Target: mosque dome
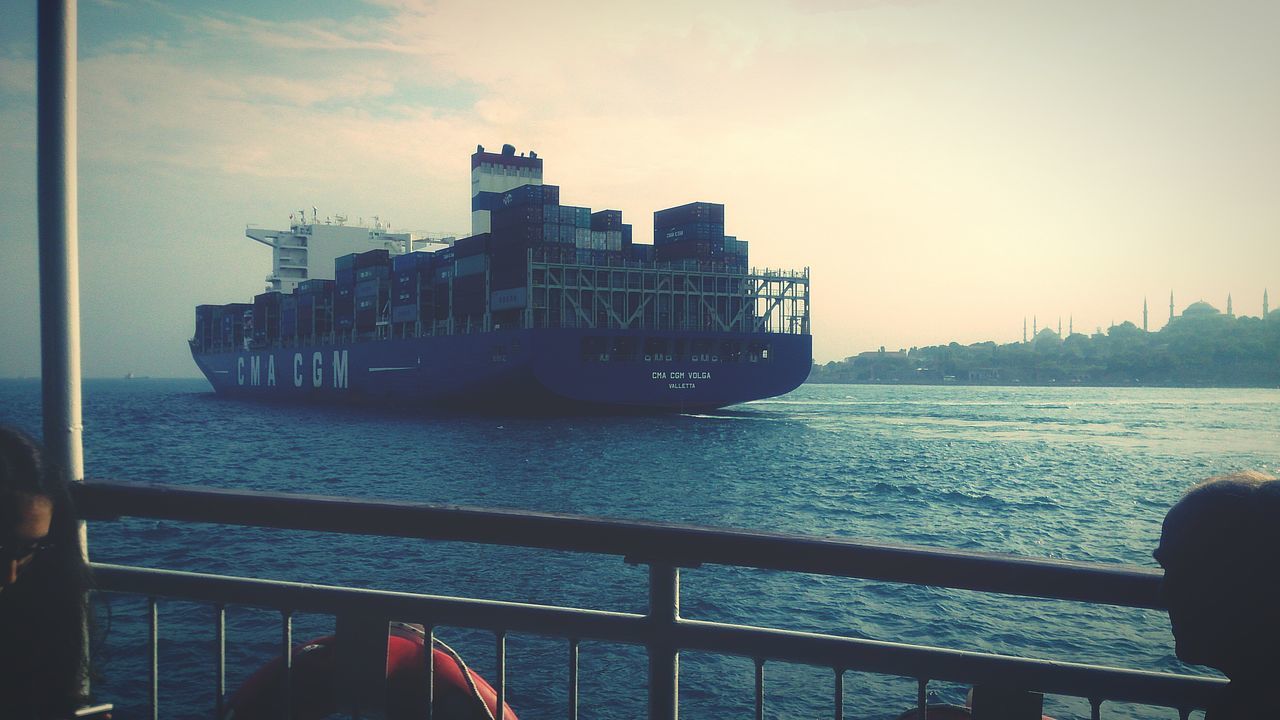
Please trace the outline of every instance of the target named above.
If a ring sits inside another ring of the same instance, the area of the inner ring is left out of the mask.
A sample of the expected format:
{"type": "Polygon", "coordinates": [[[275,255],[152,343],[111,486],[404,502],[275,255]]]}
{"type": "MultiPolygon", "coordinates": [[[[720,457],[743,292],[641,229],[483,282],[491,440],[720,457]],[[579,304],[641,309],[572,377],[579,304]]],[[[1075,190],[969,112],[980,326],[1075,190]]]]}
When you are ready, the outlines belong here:
{"type": "Polygon", "coordinates": [[[1185,317],[1200,317],[1220,315],[1220,311],[1205,301],[1198,301],[1188,306],[1182,314],[1185,317]]]}
{"type": "Polygon", "coordinates": [[[1034,336],[1033,343],[1050,342],[1061,343],[1062,339],[1057,332],[1050,328],[1047,327],[1042,329],[1034,336]]]}

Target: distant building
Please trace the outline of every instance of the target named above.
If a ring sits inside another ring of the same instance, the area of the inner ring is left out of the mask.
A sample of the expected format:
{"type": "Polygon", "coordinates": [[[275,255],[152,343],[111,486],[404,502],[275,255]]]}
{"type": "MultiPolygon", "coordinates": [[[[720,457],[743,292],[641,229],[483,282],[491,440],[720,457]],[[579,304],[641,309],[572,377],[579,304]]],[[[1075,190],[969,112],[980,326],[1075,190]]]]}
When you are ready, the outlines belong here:
{"type": "Polygon", "coordinates": [[[1229,320],[1234,318],[1232,314],[1224,313],[1206,301],[1198,301],[1186,307],[1181,314],[1174,317],[1170,323],[1170,327],[1176,327],[1186,323],[1197,325],[1207,322],[1216,322],[1229,320]]]}
{"type": "Polygon", "coordinates": [[[1033,346],[1043,343],[1061,344],[1062,340],[1060,334],[1051,328],[1045,328],[1034,335],[1032,341],[1033,346]]]}
{"type": "Polygon", "coordinates": [[[1001,382],[1002,377],[1000,368],[976,368],[968,371],[968,382],[973,383],[997,383],[1001,382]]]}
{"type": "Polygon", "coordinates": [[[860,353],[856,356],[856,359],[869,360],[877,360],[881,359],[894,360],[905,360],[909,357],[907,350],[887,351],[882,347],[879,351],[868,351],[860,353]]]}
{"type": "MultiPolygon", "coordinates": [[[[1184,318],[1214,318],[1233,319],[1237,317],[1234,310],[1233,294],[1228,293],[1226,300],[1226,307],[1225,311],[1220,310],[1215,306],[1203,300],[1198,301],[1188,305],[1179,315],[1175,312],[1171,302],[1170,315],[1169,319],[1171,323],[1184,318]]],[[[1267,318],[1270,313],[1268,291],[1264,289],[1262,300],[1261,318],[1267,318]]],[[[1144,310],[1146,305],[1144,300],[1144,310]]]]}

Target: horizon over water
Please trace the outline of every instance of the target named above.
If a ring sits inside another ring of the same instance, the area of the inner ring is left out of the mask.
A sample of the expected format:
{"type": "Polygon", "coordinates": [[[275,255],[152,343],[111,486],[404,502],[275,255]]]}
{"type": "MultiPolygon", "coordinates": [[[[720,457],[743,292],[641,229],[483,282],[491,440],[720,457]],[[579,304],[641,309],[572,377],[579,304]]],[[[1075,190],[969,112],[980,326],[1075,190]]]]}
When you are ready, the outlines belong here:
{"type": "MultiPolygon", "coordinates": [[[[1151,556],[1165,511],[1191,483],[1245,467],[1280,472],[1280,390],[807,385],[786,396],[697,415],[545,418],[412,416],[346,408],[266,405],[217,399],[203,380],[85,380],[84,405],[86,475],[108,479],[598,515],[1154,567],[1151,556]]],[[[682,572],[682,615],[686,617],[1160,671],[1203,671],[1177,662],[1164,613],[855,580],[705,566],[682,572]]],[[[610,557],[472,545],[125,519],[90,523],[90,553],[96,561],[363,587],[641,612],[647,601],[644,569],[610,557]]],[[[193,603],[160,602],[161,713],[167,716],[209,715],[213,706],[213,610],[193,603]]],[[[98,627],[106,636],[96,691],[126,718],[146,710],[148,653],[145,599],[113,595],[98,609],[98,627]]],[[[582,716],[623,719],[644,714],[644,650],[609,643],[583,642],[580,663],[582,716]]],[[[507,695],[512,708],[525,719],[565,715],[567,649],[563,641],[515,634],[508,639],[507,695]]],[[[748,659],[687,652],[681,655],[681,712],[687,717],[751,716],[755,665],[748,659]]],[[[829,717],[833,684],[829,669],[770,662],[765,670],[768,717],[829,717]]],[[[278,652],[279,614],[271,610],[228,608],[228,689],[278,652]]],[[[845,677],[845,716],[891,719],[915,703],[915,680],[853,673],[845,677]]],[[[0,421],[39,432],[40,386],[36,380],[0,380],[0,421]]],[[[491,634],[441,627],[438,633],[484,675],[493,677],[494,653],[491,634]]],[[[331,617],[296,616],[295,642],[332,632],[331,617]]],[[[1089,716],[1085,701],[1049,697],[1045,713],[1058,718],[1089,716]]],[[[1107,717],[1177,717],[1176,712],[1108,704],[1107,717]]],[[[961,702],[965,688],[934,682],[940,701],[961,702]]]]}

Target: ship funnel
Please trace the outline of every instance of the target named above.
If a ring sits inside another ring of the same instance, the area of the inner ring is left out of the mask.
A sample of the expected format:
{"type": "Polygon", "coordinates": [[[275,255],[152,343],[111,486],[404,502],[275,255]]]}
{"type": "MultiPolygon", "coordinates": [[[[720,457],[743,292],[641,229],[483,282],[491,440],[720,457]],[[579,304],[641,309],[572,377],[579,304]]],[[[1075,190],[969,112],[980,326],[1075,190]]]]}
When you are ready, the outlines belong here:
{"type": "Polygon", "coordinates": [[[501,154],[505,156],[514,156],[515,152],[515,147],[510,144],[504,144],[502,148],[501,154]]]}

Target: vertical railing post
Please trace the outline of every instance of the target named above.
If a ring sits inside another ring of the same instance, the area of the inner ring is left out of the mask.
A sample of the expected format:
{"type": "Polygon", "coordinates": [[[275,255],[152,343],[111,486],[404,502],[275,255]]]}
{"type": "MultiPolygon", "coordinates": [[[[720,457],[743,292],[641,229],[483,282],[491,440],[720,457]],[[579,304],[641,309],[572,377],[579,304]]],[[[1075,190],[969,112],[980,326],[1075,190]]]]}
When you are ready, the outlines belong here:
{"type": "Polygon", "coordinates": [[[282,625],[281,632],[281,640],[283,664],[281,682],[283,718],[292,718],[293,694],[292,611],[287,609],[281,612],[282,625]]]}
{"type": "Polygon", "coordinates": [[[575,638],[571,638],[569,648],[569,667],[568,720],[578,720],[579,660],[579,641],[575,638]]]}
{"type": "Polygon", "coordinates": [[[834,711],[833,716],[835,720],[843,720],[844,695],[844,676],[845,670],[842,668],[835,668],[834,689],[834,711]]]}
{"type": "Polygon", "coordinates": [[[648,645],[649,665],[649,720],[678,720],[678,693],[679,653],[674,644],[673,633],[679,617],[679,569],[671,564],[653,563],[649,567],[649,620],[653,638],[648,645]]]}
{"type": "Polygon", "coordinates": [[[755,658],[755,716],[756,720],[763,720],[764,716],[764,666],[765,662],[763,658],[755,658]]]}
{"type": "Polygon", "coordinates": [[[158,650],[159,636],[157,599],[153,597],[148,597],[148,619],[150,650],[149,666],[149,707],[151,720],[159,720],[158,695],[159,678],[158,661],[158,650]]]}
{"type": "Polygon", "coordinates": [[[434,686],[435,678],[435,664],[434,655],[435,641],[434,632],[435,626],[431,623],[423,623],[424,629],[424,641],[425,661],[427,677],[426,684],[426,696],[425,720],[433,720],[435,696],[434,686]]]}
{"type": "Polygon", "coordinates": [[[216,666],[215,685],[215,714],[216,718],[223,718],[225,711],[226,681],[225,669],[226,665],[226,627],[225,623],[226,615],[224,603],[218,603],[215,608],[215,662],[216,666]]]}
{"type": "Polygon", "coordinates": [[[505,720],[506,688],[505,678],[506,672],[506,631],[497,631],[495,635],[495,645],[496,663],[494,687],[496,698],[496,720],[505,720]]]}

